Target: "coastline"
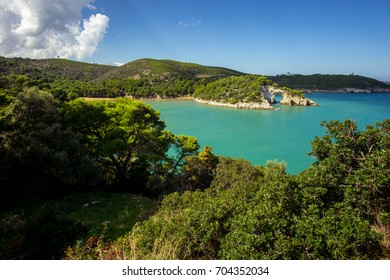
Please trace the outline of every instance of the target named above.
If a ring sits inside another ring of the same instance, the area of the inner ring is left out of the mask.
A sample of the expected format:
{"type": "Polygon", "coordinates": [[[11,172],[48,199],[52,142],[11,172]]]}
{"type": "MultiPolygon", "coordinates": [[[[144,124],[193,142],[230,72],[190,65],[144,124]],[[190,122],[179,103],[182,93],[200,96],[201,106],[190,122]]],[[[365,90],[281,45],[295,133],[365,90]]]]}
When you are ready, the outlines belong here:
{"type": "Polygon", "coordinates": [[[318,92],[319,93],[360,93],[364,94],[377,93],[390,93],[390,90],[380,89],[367,89],[347,88],[342,88],[344,89],[340,89],[320,90],[315,90],[301,89],[305,94],[309,94],[318,92]]]}
{"type": "Polygon", "coordinates": [[[134,100],[145,101],[153,100],[158,101],[181,100],[189,100],[208,105],[222,107],[233,108],[238,109],[271,110],[275,110],[275,108],[265,101],[262,103],[251,102],[249,103],[238,102],[233,104],[214,101],[212,100],[206,100],[195,98],[190,96],[172,97],[162,97],[157,95],[156,97],[152,97],[134,98],[131,96],[127,97],[134,100]]]}
{"type": "Polygon", "coordinates": [[[271,106],[268,102],[256,103],[255,102],[245,103],[238,102],[233,104],[229,103],[224,103],[211,100],[206,100],[194,98],[191,99],[197,102],[209,105],[221,107],[225,107],[239,109],[245,109],[264,110],[275,110],[275,108],[271,106]]]}
{"type": "Polygon", "coordinates": [[[134,100],[144,101],[147,100],[155,100],[159,101],[172,100],[193,100],[195,99],[189,96],[170,97],[159,97],[161,96],[153,97],[149,97],[151,98],[146,97],[138,98],[134,98],[129,96],[126,98],[130,98],[134,100]]]}
{"type": "MultiPolygon", "coordinates": [[[[265,101],[261,103],[253,102],[238,102],[233,104],[229,103],[218,102],[213,100],[206,100],[195,98],[190,96],[172,97],[163,97],[159,96],[155,97],[149,97],[135,98],[132,96],[126,96],[123,98],[128,98],[132,100],[144,102],[149,101],[163,101],[180,100],[184,100],[193,101],[204,104],[213,106],[229,108],[237,109],[260,110],[281,110],[278,108],[274,108],[269,102],[265,100],[265,101]]],[[[81,97],[81,99],[92,101],[103,100],[114,100],[117,98],[112,98],[90,97],[81,97]]]]}

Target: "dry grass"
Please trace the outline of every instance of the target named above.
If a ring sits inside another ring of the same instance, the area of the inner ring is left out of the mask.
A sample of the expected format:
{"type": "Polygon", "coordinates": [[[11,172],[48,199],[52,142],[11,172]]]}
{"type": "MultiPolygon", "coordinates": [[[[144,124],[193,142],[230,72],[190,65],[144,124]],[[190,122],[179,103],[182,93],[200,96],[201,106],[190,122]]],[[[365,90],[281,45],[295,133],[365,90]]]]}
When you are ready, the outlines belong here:
{"type": "Polygon", "coordinates": [[[385,259],[390,259],[390,227],[389,225],[384,223],[378,218],[377,222],[374,226],[374,230],[384,236],[381,246],[382,244],[382,251],[383,249],[382,257],[385,259]]]}

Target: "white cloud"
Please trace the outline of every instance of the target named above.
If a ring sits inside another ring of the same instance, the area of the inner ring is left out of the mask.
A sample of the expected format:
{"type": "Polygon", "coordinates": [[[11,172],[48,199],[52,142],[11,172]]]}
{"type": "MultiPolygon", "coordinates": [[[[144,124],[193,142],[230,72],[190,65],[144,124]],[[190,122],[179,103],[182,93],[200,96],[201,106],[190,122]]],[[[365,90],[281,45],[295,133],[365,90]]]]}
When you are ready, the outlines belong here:
{"type": "Polygon", "coordinates": [[[87,5],[88,9],[92,10],[96,10],[97,8],[93,5],[91,4],[89,4],[87,5]]]}
{"type": "Polygon", "coordinates": [[[7,56],[15,56],[35,58],[56,57],[56,56],[81,59],[92,56],[96,51],[98,45],[103,39],[105,33],[108,27],[109,18],[105,15],[99,13],[92,15],[87,19],[82,20],[81,10],[85,8],[92,9],[96,9],[92,4],[93,0],[0,0],[0,55],[7,56]]]}
{"type": "Polygon", "coordinates": [[[202,19],[200,19],[198,20],[190,23],[182,21],[181,22],[180,20],[178,24],[183,27],[185,28],[192,27],[199,25],[202,23],[202,19]]]}

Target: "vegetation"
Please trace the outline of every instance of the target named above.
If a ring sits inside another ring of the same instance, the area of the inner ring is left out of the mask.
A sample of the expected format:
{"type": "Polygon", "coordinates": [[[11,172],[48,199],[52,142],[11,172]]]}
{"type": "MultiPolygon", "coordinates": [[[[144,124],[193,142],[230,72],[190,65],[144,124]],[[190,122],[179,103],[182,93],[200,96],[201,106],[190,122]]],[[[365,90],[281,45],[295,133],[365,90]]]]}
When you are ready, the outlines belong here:
{"type": "Polygon", "coordinates": [[[17,58],[6,58],[0,56],[0,70],[1,76],[9,74],[24,75],[33,78],[49,79],[62,78],[69,80],[77,80],[90,81],[102,75],[107,72],[112,70],[117,67],[112,66],[79,62],[65,59],[39,59],[17,58]]]}
{"type": "MultiPolygon", "coordinates": [[[[265,77],[250,75],[223,77],[197,65],[147,60],[136,62],[148,64],[156,75],[147,74],[139,79],[92,81],[89,75],[69,70],[76,67],[109,73],[99,67],[59,59],[56,65],[70,71],[68,76],[57,74],[52,60],[39,61],[1,58],[0,91],[0,259],[47,259],[56,258],[79,259],[378,259],[390,258],[390,119],[359,130],[355,122],[349,120],[324,122],[326,134],[313,140],[311,153],[317,160],[311,167],[297,175],[287,175],[284,163],[268,162],[267,166],[253,166],[245,160],[220,157],[214,154],[211,147],[205,147],[198,153],[199,145],[196,138],[184,135],[175,135],[167,130],[157,111],[144,103],[127,98],[87,101],[77,96],[121,96],[130,93],[141,96],[159,93],[168,96],[191,94],[201,98],[223,99],[230,103],[261,101],[258,90],[262,85],[274,84],[265,77]],[[165,74],[179,66],[196,76],[208,74],[207,78],[188,78],[165,74]],[[48,73],[42,63],[47,63],[48,73]]],[[[292,95],[302,93],[291,90],[292,95]]]]}
{"type": "Polygon", "coordinates": [[[216,81],[208,83],[205,85],[197,88],[194,93],[194,97],[205,100],[213,100],[225,103],[250,102],[257,102],[261,103],[263,101],[263,97],[260,93],[260,88],[265,85],[273,83],[264,76],[248,75],[244,75],[246,76],[230,77],[216,80],[216,81]]]}
{"type": "Polygon", "coordinates": [[[120,67],[83,63],[60,59],[37,60],[17,58],[6,58],[0,57],[0,105],[6,105],[20,92],[25,88],[35,86],[50,93],[62,101],[67,101],[79,97],[118,97],[129,96],[137,98],[146,98],[160,96],[166,98],[185,96],[193,94],[196,87],[218,78],[235,75],[242,75],[242,73],[228,69],[204,66],[190,63],[184,63],[168,60],[159,60],[145,59],[134,61],[120,67]]]}
{"type": "Polygon", "coordinates": [[[186,63],[169,60],[141,59],[126,64],[118,68],[106,73],[99,78],[99,80],[135,79],[164,79],[168,78],[191,79],[216,77],[235,76],[243,75],[243,73],[229,69],[217,67],[212,67],[200,65],[192,63],[186,63]]]}
{"type": "Polygon", "coordinates": [[[204,190],[187,191],[183,193],[176,192],[165,197],[158,212],[147,220],[136,224],[132,231],[110,244],[106,253],[99,250],[87,252],[83,246],[74,246],[67,251],[67,259],[85,258],[156,259],[375,259],[388,257],[389,248],[382,234],[389,234],[389,162],[390,140],[389,135],[390,119],[373,126],[368,126],[365,131],[359,131],[353,121],[323,123],[327,130],[327,135],[314,139],[312,154],[316,156],[318,161],[305,171],[295,176],[286,174],[284,163],[269,162],[266,167],[254,167],[249,162],[220,157],[216,166],[210,187],[204,190]]]}
{"type": "Polygon", "coordinates": [[[301,89],[310,91],[323,90],[330,90],[328,91],[340,90],[348,88],[352,88],[371,91],[372,90],[377,90],[378,88],[382,90],[390,90],[390,85],[373,79],[357,75],[323,75],[319,74],[309,75],[304,75],[295,74],[291,75],[280,75],[269,77],[273,82],[277,83],[282,86],[297,89],[301,89]]]}
{"type": "MultiPolygon", "coordinates": [[[[53,96],[36,88],[31,88],[15,96],[13,102],[1,111],[0,126],[0,161],[1,209],[4,214],[1,227],[7,246],[6,251],[18,248],[12,256],[19,258],[45,258],[60,257],[58,250],[84,233],[83,226],[88,227],[88,221],[83,221],[82,225],[60,212],[39,209],[30,214],[32,218],[19,218],[19,212],[25,213],[26,206],[66,196],[95,191],[122,192],[147,195],[155,198],[171,191],[175,184],[175,175],[186,163],[186,156],[195,155],[199,146],[195,138],[182,135],[177,136],[166,130],[157,112],[145,104],[127,99],[117,99],[113,101],[94,101],[90,102],[79,100],[63,103],[56,101],[53,96]],[[53,234],[62,236],[50,248],[42,243],[53,234]],[[36,239],[33,244],[23,240],[30,235],[36,239]],[[18,239],[13,239],[10,230],[18,230],[18,239]],[[40,252],[29,252],[35,245],[40,252]],[[167,154],[170,149],[176,152],[167,154]]],[[[135,211],[133,206],[128,211],[135,211]]]]}

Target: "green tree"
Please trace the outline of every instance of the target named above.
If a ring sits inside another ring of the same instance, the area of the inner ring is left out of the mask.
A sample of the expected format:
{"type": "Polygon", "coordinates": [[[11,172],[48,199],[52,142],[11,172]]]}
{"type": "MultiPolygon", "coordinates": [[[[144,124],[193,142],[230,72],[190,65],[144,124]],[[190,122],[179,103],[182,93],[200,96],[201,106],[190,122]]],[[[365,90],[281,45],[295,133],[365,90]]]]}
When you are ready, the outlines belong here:
{"type": "Polygon", "coordinates": [[[348,201],[353,207],[357,207],[366,215],[374,217],[381,211],[389,212],[390,192],[390,138],[389,134],[390,130],[390,120],[379,122],[374,126],[370,125],[363,131],[358,129],[356,122],[349,120],[342,122],[337,121],[323,122],[322,124],[327,130],[325,135],[320,138],[316,137],[312,143],[313,149],[310,154],[316,157],[318,161],[314,166],[303,173],[304,178],[310,178],[308,183],[315,185],[324,189],[321,199],[327,203],[334,201],[348,201]]]}
{"type": "Polygon", "coordinates": [[[214,178],[217,165],[218,165],[219,159],[212,151],[212,149],[210,146],[206,146],[195,156],[191,156],[187,157],[187,163],[183,166],[184,168],[181,180],[182,190],[189,190],[204,189],[209,188],[214,178]]]}
{"type": "Polygon", "coordinates": [[[78,134],[63,126],[63,120],[59,110],[58,104],[50,94],[40,91],[36,88],[32,88],[23,93],[18,94],[12,104],[4,110],[2,119],[3,129],[0,134],[3,156],[1,162],[2,177],[4,194],[13,198],[23,197],[50,196],[72,192],[89,186],[93,181],[95,174],[92,162],[82,148],[79,142],[80,138],[78,134]]]}
{"type": "Polygon", "coordinates": [[[184,135],[179,135],[175,137],[175,141],[173,144],[173,146],[176,152],[176,155],[173,160],[173,164],[172,175],[175,175],[177,169],[181,167],[185,162],[186,157],[195,155],[196,154],[198,149],[199,149],[199,145],[196,138],[184,135]]]}
{"type": "Polygon", "coordinates": [[[147,177],[154,170],[150,170],[154,164],[162,161],[165,157],[172,140],[172,135],[164,130],[165,124],[159,118],[159,114],[149,106],[143,103],[134,101],[127,99],[117,99],[114,101],[94,101],[90,102],[82,100],[74,100],[65,105],[65,115],[69,126],[84,135],[84,142],[89,151],[93,154],[97,162],[102,168],[106,176],[110,174],[114,171],[116,177],[119,181],[122,188],[132,191],[139,191],[144,184],[147,177]]]}

